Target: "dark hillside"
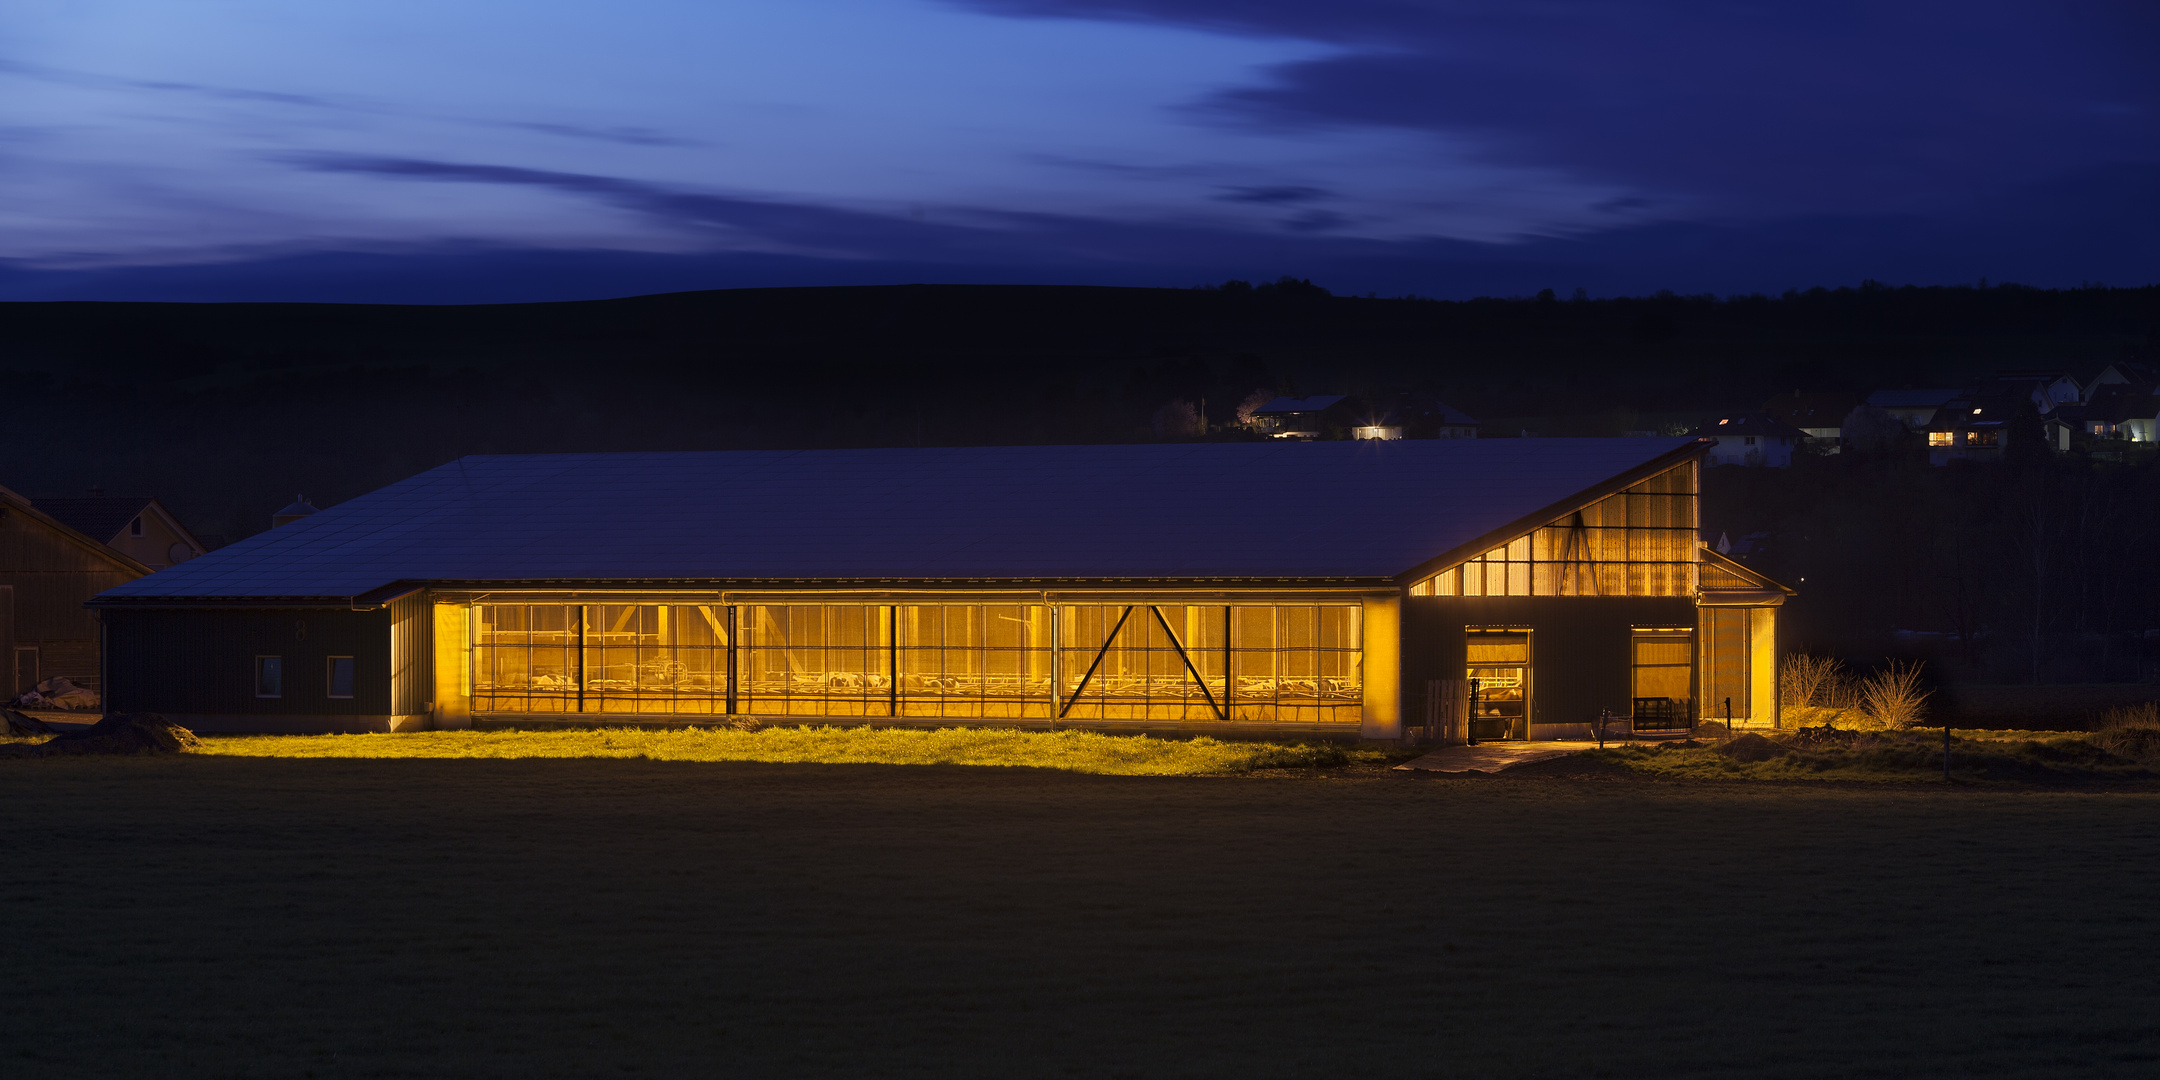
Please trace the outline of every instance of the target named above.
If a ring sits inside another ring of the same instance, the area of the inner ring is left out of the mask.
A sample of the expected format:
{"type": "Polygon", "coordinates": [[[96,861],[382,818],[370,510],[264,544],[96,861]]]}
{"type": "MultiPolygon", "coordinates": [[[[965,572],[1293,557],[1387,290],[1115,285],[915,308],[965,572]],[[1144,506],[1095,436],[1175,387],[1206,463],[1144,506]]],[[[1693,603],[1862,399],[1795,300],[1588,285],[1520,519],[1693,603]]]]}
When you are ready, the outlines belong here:
{"type": "Polygon", "coordinates": [[[1505,429],[1607,433],[1756,406],[1774,392],[1921,385],[2014,365],[2083,368],[2154,351],[2160,288],[2049,291],[2017,287],[1821,289],[1781,296],[1440,301],[1342,297],[1288,279],[1281,284],[1201,290],[964,286],[735,290],[573,303],[457,307],[273,304],[20,303],[0,305],[0,395],[9,404],[2,482],[34,496],[98,487],[158,493],[204,533],[251,534],[297,490],[327,505],[467,452],[1128,441],[1154,438],[1148,418],[1171,400],[1200,401],[1219,423],[1255,388],[1324,393],[1417,386],[1505,429]]]}

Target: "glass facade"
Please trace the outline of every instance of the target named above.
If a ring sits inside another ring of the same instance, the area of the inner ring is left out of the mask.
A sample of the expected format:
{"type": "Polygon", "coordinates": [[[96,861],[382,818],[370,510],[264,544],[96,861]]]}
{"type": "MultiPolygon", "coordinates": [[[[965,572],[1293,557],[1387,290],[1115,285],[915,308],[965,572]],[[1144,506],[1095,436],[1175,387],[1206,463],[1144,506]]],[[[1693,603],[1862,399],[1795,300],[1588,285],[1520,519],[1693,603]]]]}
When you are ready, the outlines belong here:
{"type": "Polygon", "coordinates": [[[1362,609],[1355,605],[1088,605],[1062,608],[1061,682],[1067,719],[1092,719],[1326,723],[1358,721],[1362,698],[1362,609]]]}
{"type": "Polygon", "coordinates": [[[895,609],[900,631],[899,715],[914,717],[991,718],[1050,718],[1057,713],[1052,680],[1055,634],[1053,609],[1046,605],[903,605],[895,609]]]}
{"type": "Polygon", "coordinates": [[[1695,464],[1688,463],[1653,477],[1411,586],[1412,596],[1691,596],[1696,592],[1697,485],[1695,464]]]}
{"type": "Polygon", "coordinates": [[[1157,604],[725,604],[476,604],[472,609],[472,709],[477,713],[605,713],[992,719],[1358,723],[1362,703],[1362,607],[1353,604],[1161,605],[1157,604]]]}
{"type": "Polygon", "coordinates": [[[1684,718],[1692,715],[1693,697],[1695,632],[1691,629],[1638,629],[1632,634],[1631,696],[1640,708],[1684,718]]]}
{"type": "Polygon", "coordinates": [[[485,700],[490,711],[516,712],[725,713],[728,609],[716,606],[633,604],[488,604],[474,607],[473,688],[476,708],[485,700]]]}
{"type": "Polygon", "coordinates": [[[891,661],[892,633],[888,607],[873,605],[803,605],[749,605],[736,608],[741,620],[741,650],[737,711],[748,714],[861,717],[889,715],[893,684],[891,661]]]}
{"type": "Polygon", "coordinates": [[[1735,718],[1749,718],[1752,712],[1751,690],[1755,674],[1751,667],[1752,653],[1751,629],[1752,609],[1732,607],[1705,607],[1700,610],[1701,637],[1704,653],[1702,660],[1703,699],[1700,705],[1700,719],[1723,719],[1728,713],[1735,718]]]}

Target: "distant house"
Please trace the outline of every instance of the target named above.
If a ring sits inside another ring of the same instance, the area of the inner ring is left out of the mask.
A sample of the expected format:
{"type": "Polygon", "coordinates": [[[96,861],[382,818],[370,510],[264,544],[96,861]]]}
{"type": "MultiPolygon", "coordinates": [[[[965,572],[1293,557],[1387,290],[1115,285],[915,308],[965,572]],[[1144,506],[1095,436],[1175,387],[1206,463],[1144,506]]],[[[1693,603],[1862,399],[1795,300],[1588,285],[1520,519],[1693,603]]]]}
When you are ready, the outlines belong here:
{"type": "Polygon", "coordinates": [[[2081,443],[2099,441],[2153,443],[2160,434],[2160,396],[2146,387],[2123,383],[2099,384],[2088,402],[2059,408],[2045,424],[2050,445],[2059,452],[2068,452],[2081,443]]]}
{"type": "Polygon", "coordinates": [[[155,498],[94,496],[74,498],[38,498],[36,508],[81,533],[99,541],[156,571],[205,554],[209,548],[155,498]]]}
{"type": "Polygon", "coordinates": [[[1252,426],[1273,439],[1309,440],[1321,438],[1327,427],[1353,427],[1353,408],[1347,395],[1317,395],[1302,398],[1276,397],[1252,412],[1252,426]]]}
{"type": "MultiPolygon", "coordinates": [[[[92,596],[149,574],[153,567],[104,541],[103,536],[84,533],[15,492],[0,487],[0,663],[0,701],[12,699],[58,676],[92,692],[102,688],[99,620],[85,605],[92,596]]],[[[126,539],[131,519],[122,520],[115,531],[126,539]]]]}
{"type": "Polygon", "coordinates": [[[1478,420],[1444,403],[1430,402],[1420,415],[1413,418],[1417,425],[1412,429],[1419,437],[1436,438],[1476,438],[1478,433],[1478,420]]]}
{"type": "Polygon", "coordinates": [[[1929,460],[1932,465],[1944,465],[1956,460],[1999,460],[2011,441],[2010,422],[2026,404],[2026,398],[2008,394],[1991,398],[1968,396],[1953,400],[1937,411],[1934,420],[1922,429],[1926,437],[1929,460]]]}
{"type": "Polygon", "coordinates": [[[1900,421],[1910,430],[1925,430],[1936,418],[1937,412],[1952,402],[1967,396],[1967,391],[1951,388],[1945,388],[1916,390],[1881,390],[1868,395],[1864,404],[1880,409],[1900,421]]]}
{"type": "Polygon", "coordinates": [[[1478,420],[1426,394],[1411,392],[1394,392],[1363,399],[1353,398],[1348,402],[1355,422],[1349,433],[1352,439],[1389,439],[1476,438],[1478,430],[1478,420]]]}
{"type": "Polygon", "coordinates": [[[2087,385],[2072,373],[2056,369],[1999,370],[1992,380],[2001,387],[2015,386],[2027,389],[2037,409],[2045,415],[2060,406],[2077,404],[2084,400],[2087,392],[2087,385]]]}
{"type": "Polygon", "coordinates": [[[1793,451],[1807,436],[1796,428],[1760,413],[1724,418],[1704,425],[1689,434],[1714,439],[1716,443],[1703,460],[1707,464],[1782,468],[1790,466],[1793,451]]]}
{"type": "Polygon", "coordinates": [[[2148,393],[2160,392],[2160,370],[2148,365],[2126,361],[2120,361],[2104,366],[2084,387],[2080,400],[2090,402],[2100,389],[2110,386],[2123,386],[2148,393]]]}
{"type": "Polygon", "coordinates": [[[1345,395],[1319,395],[1302,398],[1276,397],[1253,411],[1251,425],[1272,438],[1303,440],[1348,436],[1352,440],[1384,440],[1477,437],[1478,420],[1425,394],[1401,392],[1367,398],[1345,395]]]}
{"type": "Polygon", "coordinates": [[[1845,393],[1803,393],[1796,390],[1788,394],[1779,396],[1765,403],[1764,411],[1770,418],[1799,430],[1808,440],[1809,444],[1826,453],[1839,453],[1842,444],[1844,419],[1861,403],[1860,395],[1845,393]]]}

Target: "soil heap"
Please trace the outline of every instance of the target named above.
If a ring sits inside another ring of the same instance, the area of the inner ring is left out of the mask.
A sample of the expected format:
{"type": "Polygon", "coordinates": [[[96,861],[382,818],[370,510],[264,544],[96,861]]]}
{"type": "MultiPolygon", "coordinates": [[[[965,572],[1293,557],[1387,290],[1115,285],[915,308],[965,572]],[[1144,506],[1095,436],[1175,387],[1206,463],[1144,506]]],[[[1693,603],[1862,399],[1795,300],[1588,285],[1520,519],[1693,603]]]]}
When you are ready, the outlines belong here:
{"type": "Polygon", "coordinates": [[[39,757],[116,754],[158,754],[181,753],[201,748],[201,743],[192,731],[171,722],[157,714],[110,714],[86,729],[60,734],[43,743],[0,745],[0,757],[39,757]]]}

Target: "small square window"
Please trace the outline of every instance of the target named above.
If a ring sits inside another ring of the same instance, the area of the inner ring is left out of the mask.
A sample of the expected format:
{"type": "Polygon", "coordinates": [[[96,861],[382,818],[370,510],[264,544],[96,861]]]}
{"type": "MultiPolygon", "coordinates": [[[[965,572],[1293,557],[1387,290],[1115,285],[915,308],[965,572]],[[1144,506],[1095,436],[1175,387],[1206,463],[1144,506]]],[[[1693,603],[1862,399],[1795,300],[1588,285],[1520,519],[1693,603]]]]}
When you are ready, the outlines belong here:
{"type": "Polygon", "coordinates": [[[256,698],[282,698],[282,658],[278,656],[256,656],[255,661],[255,674],[256,698]]]}
{"type": "Polygon", "coordinates": [[[142,518],[138,516],[131,521],[129,528],[129,535],[136,537],[144,536],[144,528],[142,518]]]}
{"type": "Polygon", "coordinates": [[[326,658],[326,675],[327,697],[334,699],[350,699],[354,697],[354,658],[349,656],[332,656],[326,658]]]}

